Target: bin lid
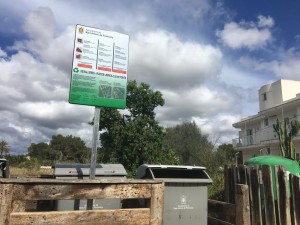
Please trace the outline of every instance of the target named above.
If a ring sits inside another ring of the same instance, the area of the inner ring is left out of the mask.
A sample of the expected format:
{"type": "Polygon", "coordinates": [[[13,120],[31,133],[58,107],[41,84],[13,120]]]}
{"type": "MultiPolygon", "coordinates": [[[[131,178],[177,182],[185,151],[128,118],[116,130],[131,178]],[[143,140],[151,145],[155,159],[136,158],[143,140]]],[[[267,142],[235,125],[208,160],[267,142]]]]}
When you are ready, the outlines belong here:
{"type": "MultiPolygon", "coordinates": [[[[76,177],[89,176],[90,172],[90,164],[82,164],[76,163],[74,164],[56,164],[53,166],[54,170],[54,176],[59,177],[66,177],[72,176],[76,177]]],[[[114,176],[119,177],[123,177],[127,176],[127,172],[122,164],[96,164],[95,176],[106,176],[110,177],[114,176]]]]}
{"type": "Polygon", "coordinates": [[[179,183],[177,182],[188,183],[212,183],[211,179],[207,173],[205,167],[197,166],[174,165],[157,165],[143,164],[137,169],[136,178],[143,179],[161,179],[165,181],[166,182],[174,182],[179,183]]]}
{"type": "Polygon", "coordinates": [[[4,166],[4,168],[7,164],[7,159],[0,158],[0,165],[4,166]]]}
{"type": "Polygon", "coordinates": [[[286,158],[279,156],[266,155],[264,156],[259,156],[251,158],[245,161],[245,165],[262,165],[281,166],[285,166],[287,171],[288,171],[294,175],[300,176],[300,167],[297,161],[286,158]]]}

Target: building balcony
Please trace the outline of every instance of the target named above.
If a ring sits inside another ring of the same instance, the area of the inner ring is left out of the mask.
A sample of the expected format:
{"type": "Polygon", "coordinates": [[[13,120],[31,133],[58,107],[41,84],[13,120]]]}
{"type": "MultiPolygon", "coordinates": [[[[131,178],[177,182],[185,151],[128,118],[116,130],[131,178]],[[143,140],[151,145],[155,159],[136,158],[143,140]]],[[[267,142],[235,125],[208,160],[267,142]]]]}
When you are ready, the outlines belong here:
{"type": "Polygon", "coordinates": [[[274,132],[273,127],[268,127],[266,128],[258,131],[250,135],[241,135],[245,132],[241,132],[240,135],[240,137],[236,139],[233,139],[233,146],[236,148],[249,146],[256,145],[264,144],[266,142],[273,142],[277,141],[277,134],[274,132]]]}
{"type": "MultiPolygon", "coordinates": [[[[241,148],[250,146],[261,145],[267,145],[273,143],[277,143],[278,141],[278,137],[276,133],[273,129],[273,127],[269,127],[262,130],[258,131],[251,135],[247,135],[243,136],[242,135],[238,138],[232,140],[233,147],[236,148],[241,148]]],[[[300,131],[299,134],[293,139],[298,140],[300,139],[300,131]]]]}

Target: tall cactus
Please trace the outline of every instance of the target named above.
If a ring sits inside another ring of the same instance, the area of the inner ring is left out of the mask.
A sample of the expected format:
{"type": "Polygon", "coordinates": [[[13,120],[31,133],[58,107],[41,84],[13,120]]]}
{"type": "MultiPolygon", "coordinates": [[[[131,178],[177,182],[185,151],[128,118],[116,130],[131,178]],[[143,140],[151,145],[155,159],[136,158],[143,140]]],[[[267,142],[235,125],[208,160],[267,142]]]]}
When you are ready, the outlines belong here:
{"type": "Polygon", "coordinates": [[[277,134],[278,136],[279,144],[282,156],[288,158],[293,159],[297,158],[296,157],[295,149],[293,143],[293,139],[298,133],[300,129],[300,125],[299,121],[293,121],[289,124],[287,120],[284,121],[283,124],[277,118],[277,120],[276,124],[273,124],[273,128],[277,134]]]}

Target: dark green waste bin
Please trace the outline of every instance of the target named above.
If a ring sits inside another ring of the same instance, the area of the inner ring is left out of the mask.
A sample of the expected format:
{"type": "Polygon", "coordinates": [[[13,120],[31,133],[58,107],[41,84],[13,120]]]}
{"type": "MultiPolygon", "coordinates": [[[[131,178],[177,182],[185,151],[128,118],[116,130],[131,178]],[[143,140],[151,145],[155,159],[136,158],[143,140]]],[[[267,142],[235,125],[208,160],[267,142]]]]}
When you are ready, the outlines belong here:
{"type": "Polygon", "coordinates": [[[165,185],[164,196],[164,218],[163,216],[164,225],[207,225],[207,207],[208,201],[207,186],[213,182],[205,170],[205,167],[193,166],[158,165],[154,165],[144,164],[139,167],[137,171],[136,178],[143,179],[156,179],[163,180],[165,185]]]}

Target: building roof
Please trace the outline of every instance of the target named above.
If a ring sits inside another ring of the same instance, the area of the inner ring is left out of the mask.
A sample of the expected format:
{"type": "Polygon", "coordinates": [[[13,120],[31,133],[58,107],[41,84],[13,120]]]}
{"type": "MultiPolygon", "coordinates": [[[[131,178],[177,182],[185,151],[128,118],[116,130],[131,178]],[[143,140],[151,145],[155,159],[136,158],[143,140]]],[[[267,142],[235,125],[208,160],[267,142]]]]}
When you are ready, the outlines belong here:
{"type": "Polygon", "coordinates": [[[244,118],[240,121],[233,124],[234,129],[235,128],[239,128],[245,124],[246,123],[252,121],[250,122],[254,122],[256,120],[261,120],[267,117],[272,115],[276,112],[278,112],[282,110],[284,108],[291,107],[295,106],[300,105],[300,94],[298,94],[295,98],[288,100],[271,108],[258,112],[256,115],[250,116],[246,118],[244,118]]]}

